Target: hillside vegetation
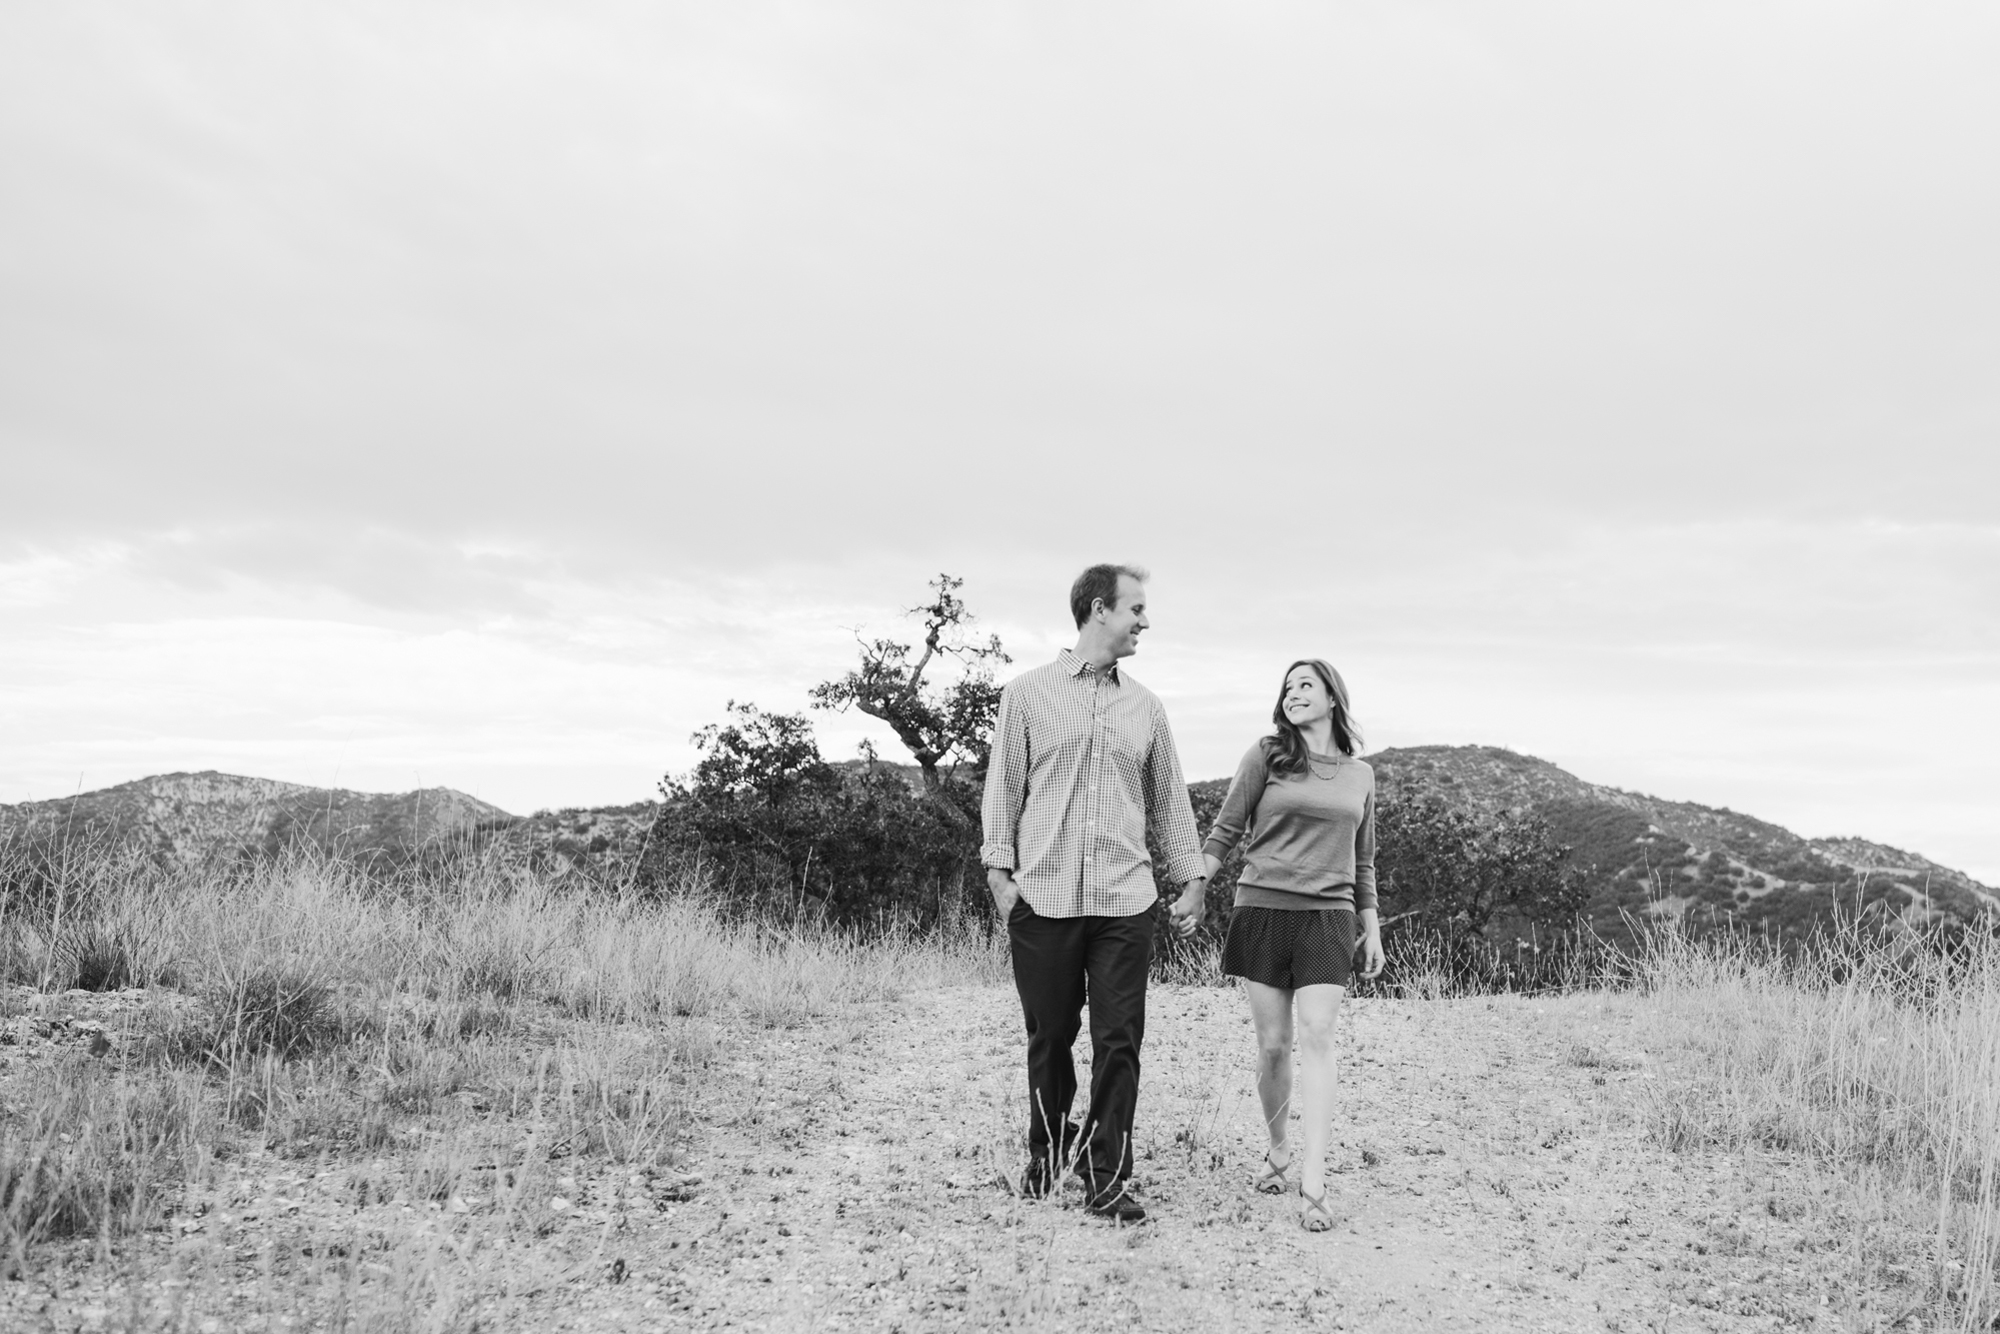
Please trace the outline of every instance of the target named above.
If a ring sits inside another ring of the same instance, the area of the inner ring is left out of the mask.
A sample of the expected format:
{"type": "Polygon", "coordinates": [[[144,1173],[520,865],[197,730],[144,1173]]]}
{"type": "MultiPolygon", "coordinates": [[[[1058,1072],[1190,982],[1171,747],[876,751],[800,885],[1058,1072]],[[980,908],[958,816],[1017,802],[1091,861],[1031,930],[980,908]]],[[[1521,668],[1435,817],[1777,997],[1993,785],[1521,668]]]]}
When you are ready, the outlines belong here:
{"type": "MultiPolygon", "coordinates": [[[[1809,839],[1751,815],[1592,784],[1548,762],[1490,746],[1432,746],[1390,749],[1368,756],[1385,793],[1433,792],[1468,810],[1531,815],[1547,822],[1590,889],[1586,916],[1599,935],[1629,941],[1631,922],[1682,916],[1695,927],[1740,926],[1755,933],[1797,939],[1844,916],[1873,911],[1910,926],[1962,926],[2000,918],[2000,892],[1921,856],[1855,837],[1809,839]]],[[[386,866],[472,853],[545,872],[617,884],[638,874],[667,806],[660,802],[539,812],[523,818],[444,787],[399,794],[365,794],[207,772],[159,776],[58,800],[0,807],[0,845],[48,847],[52,842],[135,850],[166,865],[184,866],[270,856],[287,848],[308,847],[386,866]]],[[[872,773],[915,781],[913,768],[851,761],[834,767],[852,784],[872,773]]],[[[1225,783],[1213,780],[1191,784],[1198,812],[1215,808],[1225,783]]]]}
{"type": "Polygon", "coordinates": [[[1624,939],[1626,917],[1686,916],[1692,926],[1735,925],[1759,934],[1798,938],[1838,918],[1877,911],[1910,926],[1962,925],[2000,918],[2000,894],[1970,877],[1917,855],[1858,838],[1804,838],[1778,825],[1727,809],[1670,801],[1586,782],[1545,761],[1494,747],[1437,746],[1390,749],[1369,757],[1385,790],[1428,787],[1478,809],[1529,813],[1548,821],[1591,886],[1588,916],[1600,934],[1624,939]]]}

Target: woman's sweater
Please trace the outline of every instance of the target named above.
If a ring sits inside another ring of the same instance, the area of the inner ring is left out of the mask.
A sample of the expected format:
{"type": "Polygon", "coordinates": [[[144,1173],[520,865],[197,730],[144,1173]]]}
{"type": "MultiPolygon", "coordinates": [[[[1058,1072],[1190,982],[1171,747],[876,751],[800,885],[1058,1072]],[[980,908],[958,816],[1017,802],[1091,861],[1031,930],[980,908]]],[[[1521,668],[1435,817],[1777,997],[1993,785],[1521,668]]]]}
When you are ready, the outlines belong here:
{"type": "Polygon", "coordinates": [[[1374,909],[1377,905],[1375,880],[1374,775],[1367,763],[1340,755],[1313,755],[1314,764],[1298,775],[1273,774],[1265,745],[1260,741],[1244,755],[1202,851],[1221,860],[1248,834],[1234,905],[1297,910],[1339,908],[1374,909]]]}

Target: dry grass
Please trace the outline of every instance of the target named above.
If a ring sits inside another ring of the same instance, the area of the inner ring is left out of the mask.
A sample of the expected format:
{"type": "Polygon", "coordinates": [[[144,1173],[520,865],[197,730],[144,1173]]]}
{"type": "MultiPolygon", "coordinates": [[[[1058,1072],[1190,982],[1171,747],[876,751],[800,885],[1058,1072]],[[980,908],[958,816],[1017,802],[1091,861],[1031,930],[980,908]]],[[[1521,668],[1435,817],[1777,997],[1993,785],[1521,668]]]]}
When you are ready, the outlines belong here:
{"type": "MultiPolygon", "coordinates": [[[[411,1267],[420,1254],[443,1264],[463,1249],[544,1235],[583,1179],[609,1173],[639,1189],[671,1191],[691,1089],[720,1035],[736,1025],[793,1026],[848,1003],[893,999],[907,989],[996,977],[996,957],[979,942],[870,941],[807,930],[777,931],[730,922],[699,892],[645,898],[566,888],[496,867],[470,867],[456,891],[383,881],[344,861],[312,857],[175,877],[105,857],[78,862],[0,905],[0,980],[39,993],[13,1002],[43,1015],[89,999],[69,989],[152,988],[96,1047],[56,1044],[12,1069],[0,1118],[0,1255],[13,1275],[32,1276],[43,1253],[64,1238],[94,1238],[101,1263],[138,1263],[147,1246],[201,1227],[202,1200],[224,1197],[249,1163],[295,1163],[321,1183],[341,1163],[348,1220],[381,1214],[345,1241],[332,1236],[283,1276],[265,1275],[267,1310],[311,1309],[328,1328],[458,1328],[473,1320],[480,1299],[450,1271],[411,1267]],[[438,1235],[401,1219],[474,1219],[479,1233],[438,1235]]],[[[172,1310],[133,1307],[128,1328],[199,1328],[198,1277],[172,1310]]]]}
{"type": "MultiPolygon", "coordinates": [[[[1689,936],[1670,925],[1647,933],[1633,955],[1605,947],[1579,954],[1565,988],[1632,990],[1644,996],[1660,1049],[1677,1056],[1664,1078],[1650,1082],[1652,1132],[1661,1144],[1692,1156],[1751,1149],[1801,1159],[1823,1174],[1841,1200],[1838,1215],[1856,1271],[1923,1270],[1929,1274],[1928,1315],[1938,1329],[2000,1329],[2000,935],[1969,933],[1954,951],[1848,924],[1789,956],[1741,936],[1689,936]]],[[[1418,953],[1396,988],[1408,1000],[1442,1000],[1462,993],[1445,961],[1418,953]]],[[[1635,1068],[1642,1058],[1577,1041],[1565,1053],[1569,1064],[1610,1073],[1635,1068]]]]}
{"type": "Polygon", "coordinates": [[[1856,1235],[1862,1263],[1922,1265],[1929,1273],[1933,1314],[1942,1327],[1972,1330],[2000,1325],[2000,1089],[2000,938],[1975,936],[1956,957],[1856,932],[1793,960],[1726,940],[1695,943],[1671,933],[1655,939],[1639,971],[1667,1046],[1681,1054],[1675,1068],[1654,1084],[1653,1130],[1665,1144],[1689,1154],[1749,1147],[1806,1158],[1844,1184],[1850,1219],[1898,1221],[1900,1235],[1929,1238],[1919,1254],[1886,1254],[1856,1235]]]}
{"type": "Polygon", "coordinates": [[[34,1072],[13,1100],[19,1110],[7,1117],[0,1139],[0,1239],[9,1276],[20,1276],[28,1266],[30,1250],[48,1238],[117,1234],[140,1230],[159,1222],[162,1199],[200,1158],[203,1143],[213,1135],[217,1111],[196,1077],[166,1071],[149,1078],[125,1078],[82,1056],[34,1072]]]}
{"type": "MultiPolygon", "coordinates": [[[[782,1027],[915,989],[1006,981],[1004,955],[976,939],[870,941],[731,921],[698,892],[648,897],[571,889],[497,867],[471,866],[455,886],[386,883],[341,860],[301,859],[172,878],[110,860],[83,861],[0,905],[0,981],[31,987],[44,1009],[70,987],[150,986],[105,1057],[68,1049],[10,1074],[0,1125],[0,1256],[12,1274],[30,1274],[68,1238],[93,1238],[100,1264],[144,1267],[147,1246],[200,1223],[196,1201],[222,1197],[248,1161],[307,1163],[346,1194],[349,1220],[287,1268],[263,1273],[265,1310],[307,1310],[326,1328],[470,1328],[494,1294],[465,1276],[468,1255],[528,1267],[563,1201],[598,1174],[626,1197],[671,1198],[689,1099],[715,1047],[741,1026],[782,1027]],[[477,1230],[418,1227],[433,1218],[476,1220],[477,1230]]],[[[1843,1191],[1857,1262],[1921,1266],[1929,1273],[1930,1320],[1942,1328],[1988,1328],[2000,1308],[2000,944],[1987,937],[1953,959],[1858,935],[1796,961],[1667,934],[1615,971],[1619,985],[1639,990],[1666,1062],[1649,1087],[1651,1128],[1664,1145],[1692,1154],[1751,1149],[1809,1160],[1843,1191]],[[1867,1220],[1895,1220],[1880,1236],[1927,1237],[1920,1253],[1886,1253],[1867,1220]]],[[[128,1328],[199,1329],[201,1274],[172,1310],[132,1307],[128,1328]]],[[[1568,1063],[1615,1075],[1634,1058],[1577,1042],[1568,1063]]],[[[1447,994],[1443,965],[1405,983],[1414,1000],[1447,994]]],[[[1192,1160],[1213,1136],[1197,1117],[1175,1135],[1192,1160]]],[[[1188,981],[1213,974],[1206,957],[1187,962],[1188,981]]]]}

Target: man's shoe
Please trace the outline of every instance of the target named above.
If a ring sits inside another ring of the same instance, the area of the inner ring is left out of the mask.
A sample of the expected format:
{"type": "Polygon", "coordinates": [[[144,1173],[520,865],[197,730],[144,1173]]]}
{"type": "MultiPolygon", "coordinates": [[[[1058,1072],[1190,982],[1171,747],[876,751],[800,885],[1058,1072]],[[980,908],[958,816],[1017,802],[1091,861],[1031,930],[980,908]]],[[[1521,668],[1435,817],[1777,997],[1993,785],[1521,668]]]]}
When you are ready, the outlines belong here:
{"type": "Polygon", "coordinates": [[[1038,1199],[1045,1198],[1056,1189],[1064,1168],[1070,1163],[1081,1128],[1073,1122],[1064,1120],[1059,1135],[1060,1149],[1053,1153],[1046,1149],[1040,1153],[1032,1154],[1020,1182],[1020,1194],[1025,1197],[1038,1199]]]}
{"type": "Polygon", "coordinates": [[[1045,1198],[1056,1187],[1058,1176],[1047,1157],[1038,1155],[1030,1160],[1021,1177],[1019,1191],[1023,1197],[1035,1199],[1045,1198]]]}
{"type": "Polygon", "coordinates": [[[1119,1223],[1140,1223],[1146,1219],[1146,1210],[1123,1186],[1115,1186],[1107,1193],[1093,1198],[1087,1205],[1087,1211],[1094,1216],[1104,1218],[1119,1223]]]}

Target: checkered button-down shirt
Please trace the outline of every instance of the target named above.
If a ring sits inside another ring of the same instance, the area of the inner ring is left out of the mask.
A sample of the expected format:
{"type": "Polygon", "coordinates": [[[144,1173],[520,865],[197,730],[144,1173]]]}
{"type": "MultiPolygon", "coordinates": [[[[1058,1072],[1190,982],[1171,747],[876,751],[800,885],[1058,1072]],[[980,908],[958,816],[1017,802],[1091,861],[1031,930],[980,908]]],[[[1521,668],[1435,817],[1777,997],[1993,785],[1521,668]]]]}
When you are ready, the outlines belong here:
{"type": "Polygon", "coordinates": [[[1183,883],[1206,874],[1188,794],[1163,707],[1151,692],[1113,665],[1100,671],[1066,648],[1054,663],[1028,671],[1007,684],[1002,693],[983,797],[983,863],[1012,871],[1024,897],[1037,914],[1049,917],[1130,916],[1151,908],[1157,897],[1146,840],[1149,825],[1163,850],[1171,879],[1183,883]]]}

